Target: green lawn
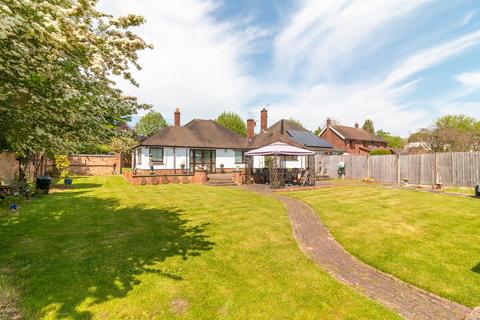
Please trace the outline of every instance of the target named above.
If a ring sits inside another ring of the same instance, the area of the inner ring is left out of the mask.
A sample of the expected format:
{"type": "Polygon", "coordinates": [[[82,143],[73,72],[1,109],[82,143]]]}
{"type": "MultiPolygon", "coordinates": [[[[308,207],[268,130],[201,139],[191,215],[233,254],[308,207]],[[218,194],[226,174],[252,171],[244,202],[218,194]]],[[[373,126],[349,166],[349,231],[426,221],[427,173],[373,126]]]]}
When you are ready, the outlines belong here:
{"type": "Polygon", "coordinates": [[[471,307],[480,305],[480,199],[459,197],[415,191],[386,189],[378,187],[346,186],[288,194],[304,201],[313,207],[338,241],[351,253],[367,263],[422,288],[471,307]]]}
{"type": "Polygon", "coordinates": [[[56,193],[23,205],[19,217],[13,217],[5,211],[0,211],[0,309],[17,305],[27,319],[315,319],[398,319],[398,316],[336,281],[305,257],[294,240],[286,213],[280,203],[272,199],[233,188],[208,187],[193,185],[131,186],[120,177],[95,177],[91,178],[75,178],[73,189],[56,193]]]}

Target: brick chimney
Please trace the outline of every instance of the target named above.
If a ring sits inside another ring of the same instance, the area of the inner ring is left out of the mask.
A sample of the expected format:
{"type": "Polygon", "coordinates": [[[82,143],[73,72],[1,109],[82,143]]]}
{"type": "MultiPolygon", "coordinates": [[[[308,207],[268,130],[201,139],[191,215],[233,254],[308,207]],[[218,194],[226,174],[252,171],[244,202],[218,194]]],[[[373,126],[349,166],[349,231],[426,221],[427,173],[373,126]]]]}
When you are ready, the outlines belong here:
{"type": "Polygon", "coordinates": [[[357,121],[355,124],[355,128],[359,129],[357,128],[359,128],[359,124],[357,121]]]}
{"type": "Polygon", "coordinates": [[[252,140],[255,134],[255,128],[256,124],[254,119],[247,119],[247,138],[250,142],[252,140]]]}
{"type": "Polygon", "coordinates": [[[179,108],[176,108],[175,112],[174,113],[174,125],[176,126],[180,126],[180,112],[179,108]]]}
{"type": "Polygon", "coordinates": [[[326,122],[326,126],[329,127],[330,126],[332,122],[330,118],[327,118],[326,122]]]}
{"type": "Polygon", "coordinates": [[[267,109],[265,108],[263,108],[260,113],[261,115],[261,130],[265,132],[266,132],[268,127],[267,118],[267,109]]]}

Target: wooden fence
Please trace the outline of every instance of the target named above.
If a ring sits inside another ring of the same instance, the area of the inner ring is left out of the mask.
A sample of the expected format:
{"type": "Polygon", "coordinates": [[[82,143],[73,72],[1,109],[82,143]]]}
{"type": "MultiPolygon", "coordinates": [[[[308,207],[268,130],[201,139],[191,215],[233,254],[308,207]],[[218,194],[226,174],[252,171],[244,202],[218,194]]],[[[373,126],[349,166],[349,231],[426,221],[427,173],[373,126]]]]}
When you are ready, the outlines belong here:
{"type": "Polygon", "coordinates": [[[446,186],[472,187],[480,183],[480,152],[458,152],[454,153],[436,153],[413,155],[383,155],[376,156],[360,155],[334,156],[316,155],[316,171],[333,177],[337,177],[338,163],[342,160],[346,165],[346,178],[353,179],[373,178],[374,180],[384,182],[401,183],[403,179],[407,179],[410,184],[431,185],[437,183],[441,183],[446,186]]]}

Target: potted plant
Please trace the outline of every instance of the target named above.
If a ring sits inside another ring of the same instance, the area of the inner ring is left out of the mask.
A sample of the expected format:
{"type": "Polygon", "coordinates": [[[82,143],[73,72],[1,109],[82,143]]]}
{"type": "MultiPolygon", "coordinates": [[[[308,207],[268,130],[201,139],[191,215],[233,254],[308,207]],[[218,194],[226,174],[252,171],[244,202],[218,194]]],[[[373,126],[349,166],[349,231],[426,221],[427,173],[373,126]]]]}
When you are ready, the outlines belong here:
{"type": "Polygon", "coordinates": [[[185,163],[182,161],[181,165],[180,163],[181,171],[183,174],[185,167],[185,163]]]}
{"type": "Polygon", "coordinates": [[[220,169],[221,173],[225,173],[224,166],[224,164],[220,164],[220,169]]]}
{"type": "Polygon", "coordinates": [[[68,169],[70,165],[70,163],[66,155],[59,155],[55,156],[55,165],[59,173],[59,176],[64,179],[64,184],[66,185],[70,185],[73,183],[73,179],[68,176],[68,169]]]}

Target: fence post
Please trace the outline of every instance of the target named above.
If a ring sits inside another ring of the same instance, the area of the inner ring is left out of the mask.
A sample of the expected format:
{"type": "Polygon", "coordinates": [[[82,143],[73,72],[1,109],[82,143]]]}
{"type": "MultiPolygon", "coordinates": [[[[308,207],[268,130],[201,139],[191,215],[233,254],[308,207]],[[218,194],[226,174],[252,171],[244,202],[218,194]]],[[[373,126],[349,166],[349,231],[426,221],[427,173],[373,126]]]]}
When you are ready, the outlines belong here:
{"type": "Polygon", "coordinates": [[[456,182],[455,180],[456,176],[455,172],[456,170],[454,161],[455,159],[454,153],[452,151],[451,154],[451,165],[452,181],[452,185],[455,186],[456,186],[456,182]]]}
{"type": "Polygon", "coordinates": [[[400,154],[397,154],[397,183],[398,184],[400,185],[401,183],[401,173],[400,158],[400,154]]]}
{"type": "Polygon", "coordinates": [[[367,154],[366,158],[367,162],[366,160],[367,164],[367,177],[365,178],[370,179],[370,156],[371,155],[367,154]]]}
{"type": "Polygon", "coordinates": [[[438,153],[436,152],[434,153],[435,159],[435,184],[439,184],[440,183],[439,176],[439,160],[438,153]]]}

